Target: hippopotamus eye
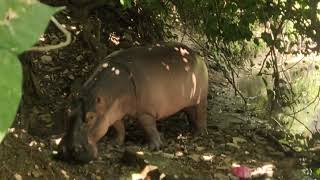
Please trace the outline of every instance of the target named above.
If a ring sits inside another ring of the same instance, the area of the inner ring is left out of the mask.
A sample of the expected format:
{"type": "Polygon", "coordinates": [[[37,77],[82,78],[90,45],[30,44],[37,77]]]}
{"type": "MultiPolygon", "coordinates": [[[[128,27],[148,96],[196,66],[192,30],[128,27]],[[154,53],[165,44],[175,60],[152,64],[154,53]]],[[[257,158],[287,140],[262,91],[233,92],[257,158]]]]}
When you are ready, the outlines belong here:
{"type": "Polygon", "coordinates": [[[87,111],[86,116],[84,121],[87,123],[92,122],[96,119],[96,113],[94,112],[88,112],[87,111]]]}

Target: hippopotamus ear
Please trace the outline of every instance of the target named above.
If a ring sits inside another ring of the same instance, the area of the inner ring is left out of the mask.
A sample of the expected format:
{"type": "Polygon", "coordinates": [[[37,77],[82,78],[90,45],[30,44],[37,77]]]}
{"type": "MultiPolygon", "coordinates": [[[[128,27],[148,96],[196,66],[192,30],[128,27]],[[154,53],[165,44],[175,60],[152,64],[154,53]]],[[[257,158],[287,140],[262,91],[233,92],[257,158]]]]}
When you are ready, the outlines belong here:
{"type": "Polygon", "coordinates": [[[101,103],[101,97],[96,97],[96,103],[101,103]]]}
{"type": "Polygon", "coordinates": [[[95,121],[96,117],[97,119],[97,114],[94,112],[87,112],[85,116],[85,122],[88,123],[93,123],[91,122],[95,121]]]}

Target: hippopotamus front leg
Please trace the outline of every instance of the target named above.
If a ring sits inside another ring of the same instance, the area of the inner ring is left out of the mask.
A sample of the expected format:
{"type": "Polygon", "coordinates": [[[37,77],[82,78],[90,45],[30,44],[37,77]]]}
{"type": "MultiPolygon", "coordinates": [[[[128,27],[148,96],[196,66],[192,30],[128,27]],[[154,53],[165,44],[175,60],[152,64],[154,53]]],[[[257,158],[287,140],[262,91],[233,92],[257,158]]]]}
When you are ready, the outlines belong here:
{"type": "Polygon", "coordinates": [[[114,140],[114,143],[118,145],[122,145],[124,143],[125,137],[125,128],[123,120],[121,119],[122,120],[117,120],[113,125],[114,128],[116,132],[116,136],[114,140]]]}
{"type": "Polygon", "coordinates": [[[158,150],[160,149],[162,144],[159,132],[158,132],[156,124],[156,118],[155,118],[148,114],[143,114],[139,116],[138,117],[138,122],[140,123],[144,130],[146,134],[149,141],[149,148],[152,150],[158,150]]]}

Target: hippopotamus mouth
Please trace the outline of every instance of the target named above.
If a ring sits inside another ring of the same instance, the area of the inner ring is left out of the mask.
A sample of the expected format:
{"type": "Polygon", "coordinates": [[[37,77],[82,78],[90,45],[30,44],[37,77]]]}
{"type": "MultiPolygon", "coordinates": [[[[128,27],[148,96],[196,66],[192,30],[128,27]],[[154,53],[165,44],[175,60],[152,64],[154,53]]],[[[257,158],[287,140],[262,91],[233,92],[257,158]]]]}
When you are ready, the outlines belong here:
{"type": "Polygon", "coordinates": [[[58,146],[58,153],[56,156],[57,159],[68,161],[73,161],[85,163],[89,162],[92,160],[96,159],[97,155],[97,150],[96,143],[93,142],[89,140],[88,132],[87,131],[83,126],[84,111],[83,110],[83,103],[80,101],[72,114],[69,118],[69,119],[72,123],[68,128],[68,129],[67,133],[63,136],[58,146]]]}
{"type": "Polygon", "coordinates": [[[87,163],[97,158],[97,154],[98,154],[96,145],[95,144],[91,144],[87,141],[88,142],[84,141],[83,143],[75,144],[70,145],[66,139],[68,138],[64,137],[63,137],[58,147],[58,154],[54,157],[60,160],[68,161],[72,161],[82,163],[87,163]]]}

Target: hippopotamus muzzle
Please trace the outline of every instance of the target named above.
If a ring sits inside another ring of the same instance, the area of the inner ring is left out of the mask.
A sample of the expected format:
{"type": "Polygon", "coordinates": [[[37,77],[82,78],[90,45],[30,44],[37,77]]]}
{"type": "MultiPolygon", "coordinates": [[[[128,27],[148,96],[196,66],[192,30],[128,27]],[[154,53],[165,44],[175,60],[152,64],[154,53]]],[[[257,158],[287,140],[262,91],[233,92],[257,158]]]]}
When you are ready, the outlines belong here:
{"type": "Polygon", "coordinates": [[[72,111],[72,112],[69,116],[69,121],[71,121],[73,125],[70,125],[69,129],[73,130],[68,132],[62,137],[60,144],[59,142],[58,150],[58,154],[56,156],[57,159],[64,160],[68,161],[73,160],[77,162],[87,163],[97,158],[97,154],[98,154],[96,145],[97,144],[90,141],[87,130],[82,126],[84,126],[83,119],[84,118],[82,108],[83,110],[83,104],[80,99],[80,102],[76,104],[76,106],[72,111]]]}
{"type": "Polygon", "coordinates": [[[68,161],[74,161],[82,163],[87,163],[97,158],[97,154],[98,154],[96,145],[88,143],[88,141],[83,141],[80,143],[74,143],[68,144],[66,139],[68,138],[64,137],[63,137],[58,147],[58,153],[56,156],[56,158],[61,160],[68,161]]]}

